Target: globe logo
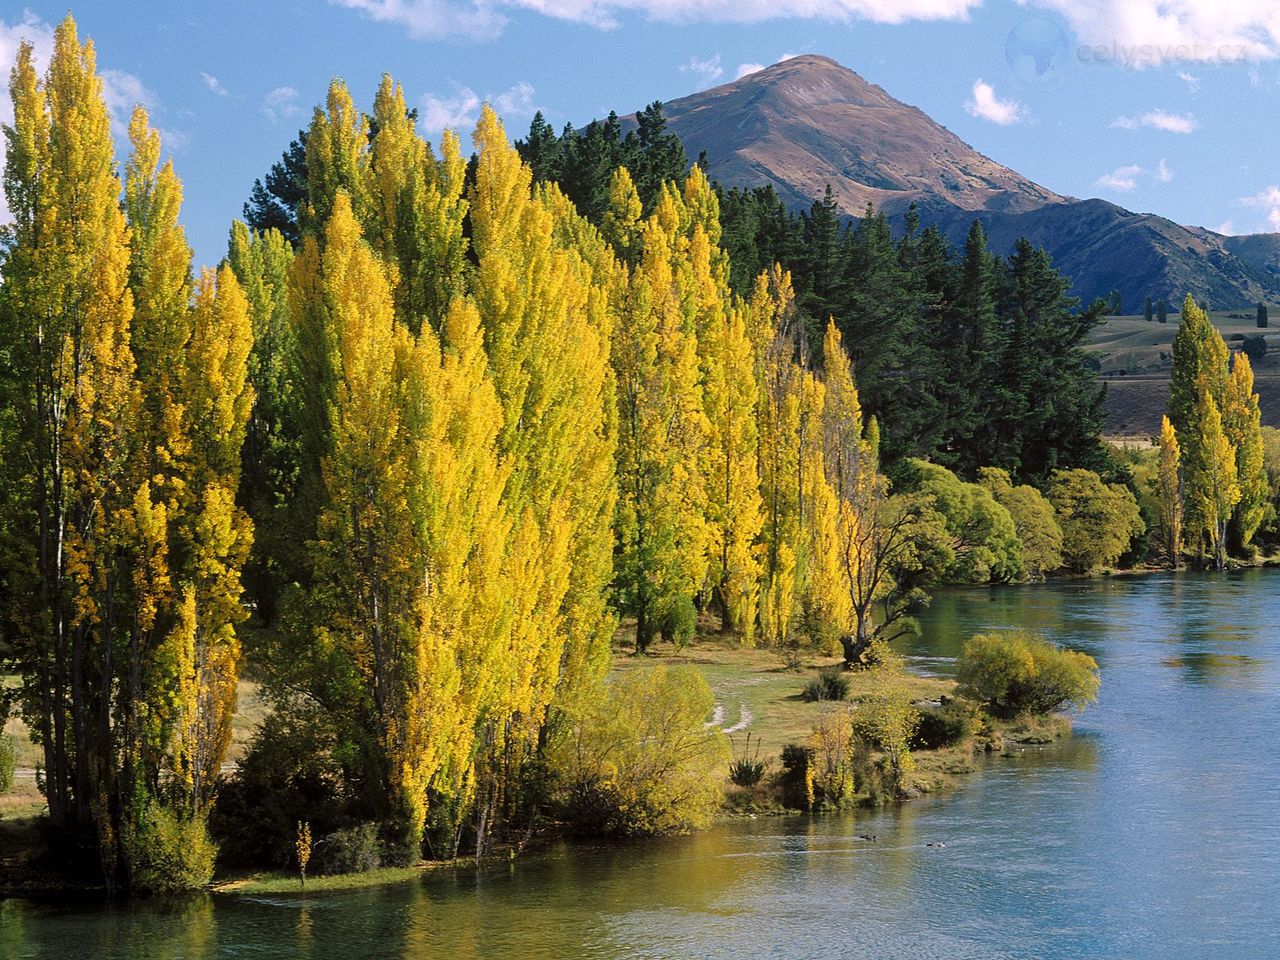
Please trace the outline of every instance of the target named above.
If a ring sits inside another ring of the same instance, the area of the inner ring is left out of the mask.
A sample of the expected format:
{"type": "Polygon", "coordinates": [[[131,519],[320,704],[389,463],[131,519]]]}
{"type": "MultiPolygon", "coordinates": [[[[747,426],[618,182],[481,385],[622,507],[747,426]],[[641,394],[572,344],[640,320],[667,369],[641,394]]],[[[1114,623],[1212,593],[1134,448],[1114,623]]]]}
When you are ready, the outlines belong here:
{"type": "Polygon", "coordinates": [[[1067,35],[1060,25],[1053,20],[1042,17],[1031,17],[1021,21],[1010,31],[1005,44],[1006,61],[1018,85],[1048,88],[1060,86],[1064,79],[1070,58],[1070,49],[1067,35]]]}

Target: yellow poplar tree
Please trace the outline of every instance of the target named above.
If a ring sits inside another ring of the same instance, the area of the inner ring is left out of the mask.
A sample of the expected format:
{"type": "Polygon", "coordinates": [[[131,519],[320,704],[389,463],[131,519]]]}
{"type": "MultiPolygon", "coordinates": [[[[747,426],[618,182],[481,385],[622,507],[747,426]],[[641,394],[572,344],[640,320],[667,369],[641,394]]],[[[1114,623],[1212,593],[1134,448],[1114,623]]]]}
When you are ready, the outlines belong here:
{"type": "Polygon", "coordinates": [[[385,74],[376,96],[371,122],[373,132],[365,172],[369,209],[364,217],[365,235],[391,272],[397,318],[415,333],[425,324],[438,331],[453,299],[463,293],[467,250],[462,226],[468,206],[463,196],[465,166],[455,132],[445,131],[440,142],[441,156],[436,159],[427,143],[418,136],[400,86],[385,74]]]}
{"type": "Polygon", "coordinates": [[[1195,442],[1184,459],[1186,510],[1186,524],[1197,536],[1212,559],[1216,570],[1225,568],[1227,549],[1227,529],[1233,511],[1241,496],[1235,453],[1224,431],[1217,404],[1208,388],[1202,384],[1194,413],[1196,427],[1195,442]]]}
{"type": "Polygon", "coordinates": [[[1172,566],[1177,569],[1181,562],[1183,526],[1183,493],[1180,476],[1181,462],[1181,450],[1176,433],[1170,420],[1166,415],[1162,420],[1159,442],[1159,460],[1157,482],[1157,492],[1165,551],[1172,566]]]}
{"type": "Polygon", "coordinates": [[[68,709],[72,791],[81,824],[93,823],[108,883],[117,877],[123,821],[131,805],[132,784],[121,783],[116,764],[111,694],[116,665],[128,663],[121,612],[111,600],[126,588],[131,573],[120,560],[129,553],[131,509],[137,489],[136,429],[140,403],[130,342],[133,300],[129,285],[129,232],[119,201],[121,185],[114,172],[114,149],[92,42],[80,45],[70,16],[58,28],[45,86],[49,115],[49,163],[47,189],[53,221],[46,225],[50,259],[37,267],[49,310],[44,315],[58,325],[42,333],[51,348],[63,407],[54,463],[64,507],[53,521],[64,527],[64,569],[70,591],[69,616],[53,628],[71,638],[65,657],[69,703],[52,705],[53,710],[68,709]]]}
{"type": "Polygon", "coordinates": [[[314,581],[306,617],[314,655],[323,666],[321,681],[339,685],[342,692],[331,701],[346,735],[359,751],[369,802],[387,818],[417,819],[404,782],[408,683],[421,626],[425,588],[410,496],[411,451],[402,420],[396,353],[405,351],[408,332],[395,323],[390,287],[382,266],[363,239],[349,200],[341,189],[335,196],[322,256],[314,243],[305,247],[299,267],[309,286],[323,291],[323,319],[333,345],[334,392],[329,409],[329,448],[321,463],[322,497],[312,549],[314,581]]]}
{"type": "Polygon", "coordinates": [[[1240,498],[1231,517],[1229,534],[1233,549],[1243,553],[1251,549],[1252,540],[1263,520],[1270,491],[1264,463],[1259,402],[1254,389],[1254,377],[1249,357],[1242,352],[1234,355],[1222,411],[1223,429],[1235,452],[1240,498]]]}
{"type": "Polygon", "coordinates": [[[642,255],[631,279],[624,315],[615,327],[614,343],[619,413],[619,579],[627,606],[637,618],[637,647],[643,650],[662,627],[662,620],[674,603],[690,601],[707,580],[706,492],[703,465],[709,429],[704,406],[694,317],[687,315],[673,269],[681,215],[679,196],[665,188],[653,214],[644,222],[641,234],[642,255]]]}
{"type": "Polygon", "coordinates": [[[609,527],[600,505],[611,506],[613,477],[604,465],[611,460],[615,442],[610,432],[609,332],[589,265],[579,253],[558,243],[555,211],[545,194],[533,195],[531,173],[508,142],[498,117],[486,106],[474,136],[478,159],[469,205],[476,265],[471,278],[472,294],[481,317],[490,372],[504,411],[498,446],[511,465],[504,498],[516,525],[509,556],[510,584],[517,616],[508,663],[507,702],[514,725],[526,724],[526,737],[536,730],[557,688],[564,650],[582,645],[568,636],[569,629],[599,637],[603,605],[584,623],[572,593],[579,576],[595,586],[601,579],[599,564],[609,527]]]}
{"type": "Polygon", "coordinates": [[[183,514],[180,525],[184,611],[175,639],[183,645],[184,686],[193,696],[183,698],[180,737],[173,767],[187,790],[192,809],[199,810],[211,797],[231,736],[231,722],[235,709],[240,647],[235,628],[247,615],[241,602],[241,572],[252,544],[252,522],[238,503],[242,451],[255,394],[247,379],[253,332],[248,301],[230,266],[204,270],[195,289],[190,338],[181,370],[181,394],[189,449],[183,465],[183,514]]]}
{"type": "Polygon", "coordinates": [[[334,79],[329,86],[325,109],[315,108],[306,139],[307,197],[299,211],[299,228],[303,233],[312,232],[321,236],[331,217],[338,192],[345,192],[359,220],[366,217],[371,205],[367,191],[369,156],[368,120],[355,106],[347,86],[341,79],[334,79]]]}

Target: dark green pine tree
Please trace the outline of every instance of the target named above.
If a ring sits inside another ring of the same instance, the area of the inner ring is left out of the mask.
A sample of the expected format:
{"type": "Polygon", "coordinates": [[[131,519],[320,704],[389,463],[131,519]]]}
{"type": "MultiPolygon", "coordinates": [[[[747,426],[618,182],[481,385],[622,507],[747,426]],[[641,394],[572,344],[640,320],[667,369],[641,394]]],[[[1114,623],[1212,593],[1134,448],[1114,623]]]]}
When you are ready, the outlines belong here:
{"type": "Polygon", "coordinates": [[[1003,347],[995,309],[997,263],[987,248],[985,231],[980,221],[975,220],[967,237],[953,309],[944,327],[944,337],[941,346],[945,362],[943,388],[947,393],[948,433],[938,454],[940,461],[965,475],[972,475],[979,466],[988,465],[983,458],[993,446],[993,415],[1002,399],[993,394],[992,385],[1003,347]]]}
{"type": "MultiPolygon", "coordinates": [[[[681,139],[668,129],[661,101],[655,101],[636,114],[636,130],[628,133],[623,146],[625,161],[633,176],[637,192],[646,211],[651,209],[664,183],[681,181],[690,167],[681,139]]],[[[606,196],[608,180],[606,176],[605,183],[606,196]]]]}
{"type": "Polygon", "coordinates": [[[562,162],[561,143],[554,130],[546,120],[542,112],[538,110],[533,117],[527,139],[516,141],[515,146],[521,157],[530,167],[535,180],[539,182],[558,182],[561,176],[562,162]]]}
{"type": "Polygon", "coordinates": [[[1167,323],[1168,317],[1168,311],[1167,304],[1162,298],[1157,305],[1157,319],[1159,323],[1167,323]]]}
{"type": "Polygon", "coordinates": [[[803,218],[802,245],[793,279],[800,309],[824,326],[828,317],[839,316],[842,306],[841,295],[844,284],[845,266],[840,214],[831,186],[828,184],[821,200],[815,202],[803,218]]]}
{"type": "Polygon", "coordinates": [[[1153,304],[1151,296],[1147,296],[1145,299],[1144,312],[1144,318],[1146,322],[1151,322],[1153,319],[1153,304]]]}
{"type": "Polygon", "coordinates": [[[923,365],[912,349],[918,334],[920,283],[909,274],[916,238],[913,230],[896,244],[887,218],[868,207],[865,216],[847,236],[844,275],[834,316],[852,357],[863,406],[883,424],[897,424],[902,406],[910,401],[898,388],[905,370],[923,365]]]}
{"type": "Polygon", "coordinates": [[[297,210],[307,195],[306,134],[303,129],[291,143],[278,162],[271,167],[263,180],[255,180],[249,201],[243,207],[243,218],[250,227],[259,232],[276,229],[295,247],[300,238],[297,216],[297,210]]]}
{"type": "Polygon", "coordinates": [[[1269,320],[1268,315],[1268,307],[1261,301],[1257,303],[1256,314],[1256,324],[1258,328],[1267,328],[1269,320]]]}
{"type": "Polygon", "coordinates": [[[1102,321],[1110,305],[1100,300],[1081,312],[1078,299],[1068,296],[1069,281],[1054,268],[1048,253],[1021,238],[1001,275],[1000,315],[1008,333],[1002,358],[994,372],[992,388],[999,404],[992,412],[991,444],[983,451],[986,463],[1008,469],[1015,478],[1028,482],[1042,482],[1055,469],[1080,466],[1099,469],[1102,458],[1100,441],[1104,390],[1087,364],[1082,346],[1090,331],[1102,321]]]}

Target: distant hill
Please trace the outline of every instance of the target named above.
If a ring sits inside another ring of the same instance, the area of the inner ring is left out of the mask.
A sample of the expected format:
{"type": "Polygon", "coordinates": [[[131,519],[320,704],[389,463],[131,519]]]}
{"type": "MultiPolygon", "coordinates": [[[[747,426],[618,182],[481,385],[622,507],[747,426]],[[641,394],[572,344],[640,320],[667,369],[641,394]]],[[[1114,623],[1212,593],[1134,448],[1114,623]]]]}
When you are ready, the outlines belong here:
{"type": "Polygon", "coordinates": [[[1280,234],[1227,237],[1199,227],[1185,227],[1156,215],[1135,213],[1101,199],[1082,200],[1060,195],[979,153],[939,123],[827,57],[808,55],[793,58],[727,84],[664,104],[671,129],[680,136],[691,158],[706,151],[710,176],[726,186],[752,187],[772,184],[788,207],[804,210],[830,186],[844,214],[858,217],[869,202],[898,221],[913,201],[926,224],[937,223],[955,243],[961,241],[975,218],[982,220],[997,251],[1006,252],[1021,235],[1048,249],[1059,268],[1073,279],[1075,293],[1088,301],[1118,288],[1128,310],[1140,310],[1147,295],[1178,305],[1188,291],[1217,309],[1239,309],[1258,302],[1280,303],[1280,234]]]}

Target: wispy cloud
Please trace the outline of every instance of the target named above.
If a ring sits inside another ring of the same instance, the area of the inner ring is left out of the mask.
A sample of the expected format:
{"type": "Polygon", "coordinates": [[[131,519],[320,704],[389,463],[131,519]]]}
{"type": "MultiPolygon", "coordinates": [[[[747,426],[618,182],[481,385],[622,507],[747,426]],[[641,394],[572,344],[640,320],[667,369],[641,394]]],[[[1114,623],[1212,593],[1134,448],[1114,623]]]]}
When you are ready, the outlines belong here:
{"type": "Polygon", "coordinates": [[[971,98],[963,104],[967,112],[976,117],[1001,125],[1011,125],[1025,118],[1026,110],[1022,104],[1014,100],[1002,99],[996,93],[992,85],[979,78],[972,87],[971,98]]]}
{"type": "Polygon", "coordinates": [[[411,38],[428,40],[452,37],[465,37],[475,39],[494,39],[501,33],[507,22],[507,18],[494,10],[493,5],[475,0],[377,0],[329,0],[334,4],[359,11],[374,21],[396,24],[404,28],[411,38]]]}
{"type": "Polygon", "coordinates": [[[1138,165],[1125,165],[1117,168],[1112,172],[1099,177],[1095,185],[1102,188],[1118,192],[1132,192],[1137,186],[1137,179],[1144,169],[1138,165]]]}
{"type": "Polygon", "coordinates": [[[1194,94],[1198,92],[1200,88],[1200,82],[1199,78],[1184,70],[1179,70],[1177,73],[1178,78],[1182,80],[1187,86],[1190,92],[1194,94]]]}
{"type": "Polygon", "coordinates": [[[297,116],[302,111],[298,103],[300,95],[296,89],[290,86],[282,86],[274,89],[265,95],[263,99],[261,109],[264,115],[274,123],[297,116]]]}
{"type": "Polygon", "coordinates": [[[739,65],[735,73],[735,79],[740,79],[745,76],[758,72],[765,69],[765,65],[759,63],[749,62],[739,65]]]}
{"type": "Polygon", "coordinates": [[[1189,134],[1195,131],[1198,125],[1194,117],[1188,113],[1183,115],[1170,113],[1161,109],[1156,109],[1140,115],[1118,117],[1112,123],[1112,127],[1132,130],[1141,127],[1148,127],[1167,132],[1182,134],[1189,134]]]}
{"type": "Polygon", "coordinates": [[[463,36],[492,39],[500,34],[508,21],[502,10],[529,10],[550,18],[588,24],[603,29],[615,29],[627,13],[660,22],[754,23],[778,19],[803,19],[839,22],[862,20],[893,24],[917,20],[964,19],[982,0],[896,0],[890,4],[881,0],[329,0],[337,5],[357,10],[375,21],[399,24],[412,38],[425,39],[463,36]]]}
{"type": "Polygon", "coordinates": [[[1096,60],[1106,59],[1124,67],[1139,69],[1173,63],[1255,61],[1280,57],[1280,23],[1274,0],[1089,0],[1030,0],[1037,6],[1057,11],[1069,22],[1083,48],[1089,49],[1096,60]]]}
{"type": "Polygon", "coordinates": [[[1264,210],[1269,225],[1272,231],[1280,232],[1280,186],[1272,185],[1254,195],[1240,198],[1239,203],[1264,210]]]}
{"type": "Polygon", "coordinates": [[[709,87],[724,74],[720,54],[716,53],[712,56],[704,59],[694,56],[679,68],[681,72],[694,75],[697,79],[700,87],[709,87]]]}
{"type": "Polygon", "coordinates": [[[447,96],[428,94],[421,99],[421,109],[419,124],[425,132],[437,133],[445,129],[467,129],[477,122],[481,105],[487,101],[504,120],[519,117],[530,117],[537,111],[534,103],[535,87],[522,80],[505,91],[482,98],[469,87],[459,86],[454,94],[447,96]]]}
{"type": "Polygon", "coordinates": [[[201,71],[200,75],[204,84],[209,91],[219,96],[227,96],[229,91],[221,84],[217,77],[206,72],[201,71]]]}
{"type": "Polygon", "coordinates": [[[1137,164],[1124,165],[1099,177],[1095,182],[1095,186],[1115,192],[1133,192],[1142,180],[1163,184],[1171,182],[1175,176],[1165,159],[1160,159],[1155,167],[1150,169],[1137,164]]]}

